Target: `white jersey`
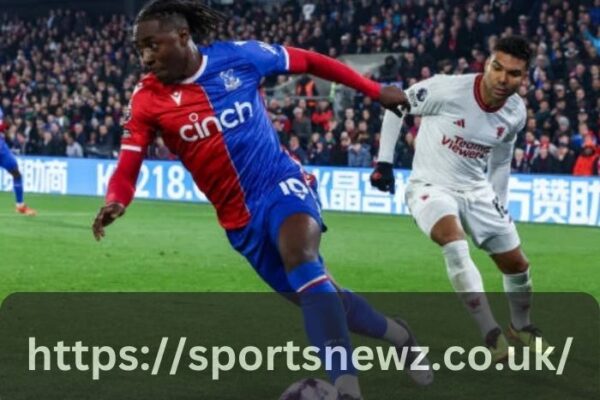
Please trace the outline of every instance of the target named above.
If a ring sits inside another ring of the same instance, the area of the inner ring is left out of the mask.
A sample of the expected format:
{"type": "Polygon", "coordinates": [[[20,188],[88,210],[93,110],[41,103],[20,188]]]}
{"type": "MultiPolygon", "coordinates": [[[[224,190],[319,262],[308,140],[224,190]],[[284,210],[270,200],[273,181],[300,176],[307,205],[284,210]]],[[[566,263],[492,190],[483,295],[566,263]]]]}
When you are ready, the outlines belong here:
{"type": "Polygon", "coordinates": [[[489,185],[486,175],[486,167],[492,156],[492,164],[505,166],[510,165],[513,145],[519,132],[524,128],[527,116],[525,104],[517,93],[509,97],[504,105],[498,109],[491,109],[484,104],[477,89],[482,78],[478,73],[465,75],[437,75],[431,78],[417,83],[406,90],[411,106],[410,114],[421,115],[422,119],[415,145],[416,146],[410,183],[420,182],[438,185],[455,190],[470,190],[489,185]]]}

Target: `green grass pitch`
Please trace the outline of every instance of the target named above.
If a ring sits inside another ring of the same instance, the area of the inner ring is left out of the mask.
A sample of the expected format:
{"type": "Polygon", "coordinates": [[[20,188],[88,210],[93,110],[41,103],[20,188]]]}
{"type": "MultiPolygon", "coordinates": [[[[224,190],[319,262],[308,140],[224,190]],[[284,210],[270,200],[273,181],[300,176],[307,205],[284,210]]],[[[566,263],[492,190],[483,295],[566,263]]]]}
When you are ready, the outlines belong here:
{"type": "MultiPolygon", "coordinates": [[[[12,193],[0,193],[0,299],[16,291],[215,291],[265,291],[269,290],[240,255],[231,249],[211,207],[207,205],[135,200],[124,217],[108,228],[106,238],[99,244],[93,239],[90,227],[96,212],[102,203],[101,198],[27,195],[28,203],[39,211],[39,216],[32,218],[14,214],[12,193]]],[[[411,219],[406,217],[325,212],[325,219],[330,229],[323,237],[322,252],[329,268],[339,283],[357,291],[440,292],[451,291],[440,250],[421,233],[411,219]]],[[[536,291],[552,292],[573,291],[589,293],[600,300],[600,228],[529,224],[518,224],[524,248],[530,260],[536,291]]],[[[487,291],[502,291],[501,276],[485,253],[473,248],[472,254],[482,273],[487,291]]]]}
{"type": "MultiPolygon", "coordinates": [[[[14,292],[265,292],[269,290],[242,257],[231,249],[209,205],[152,201],[135,201],[122,219],[108,228],[106,238],[100,243],[94,241],[90,226],[102,202],[102,198],[28,195],[27,202],[39,211],[38,217],[25,217],[14,213],[12,193],[0,193],[0,301],[14,292]]],[[[328,267],[341,285],[363,292],[451,292],[440,250],[423,235],[409,217],[339,213],[324,213],[330,230],[323,236],[322,251],[328,267]]],[[[494,370],[483,375],[467,372],[463,375],[441,371],[436,376],[436,384],[426,390],[411,384],[406,376],[392,372],[360,374],[367,399],[389,399],[391,393],[402,393],[402,398],[447,400],[484,398],[573,399],[596,398],[597,386],[596,350],[585,343],[597,343],[597,336],[588,323],[589,306],[583,319],[579,308],[557,298],[551,306],[536,308],[541,326],[549,327],[549,337],[561,346],[565,336],[575,334],[577,338],[565,380],[550,374],[523,376],[519,373],[494,375],[494,370]],[[495,395],[489,396],[490,379],[503,388],[495,395]],[[558,326],[552,324],[557,315],[563,315],[558,326]],[[561,309],[558,313],[543,311],[561,309]]],[[[279,333],[284,327],[302,339],[300,313],[289,314],[274,327],[264,326],[263,319],[252,318],[253,307],[243,314],[249,322],[238,329],[223,329],[213,322],[233,313],[218,314],[208,300],[206,321],[195,319],[195,309],[185,317],[160,311],[162,306],[171,311],[174,304],[153,303],[150,314],[143,314],[125,322],[114,322],[112,312],[85,311],[72,327],[71,312],[64,311],[55,317],[56,307],[38,322],[39,307],[24,310],[29,319],[20,316],[12,321],[23,325],[5,337],[14,339],[0,353],[19,366],[27,361],[19,349],[19,335],[34,328],[51,339],[76,336],[90,324],[92,333],[84,337],[86,343],[103,343],[116,337],[130,345],[131,333],[122,327],[151,325],[137,330],[138,344],[158,345],[155,330],[171,329],[166,336],[189,335],[194,343],[204,343],[197,335],[208,332],[207,340],[230,344],[245,338],[254,345],[267,343],[266,332],[279,333]],[[93,329],[98,314],[112,321],[93,329]],[[169,321],[152,328],[155,313],[169,321]],[[111,337],[109,326],[119,327],[111,337]],[[263,332],[248,336],[243,332],[263,332]]],[[[6,395],[18,395],[21,391],[20,382],[43,393],[52,387],[55,399],[66,386],[85,394],[93,387],[94,393],[103,398],[120,398],[124,392],[130,396],[144,386],[139,398],[179,398],[240,399],[239,393],[252,393],[251,399],[271,399],[281,393],[288,384],[307,375],[305,371],[290,375],[282,369],[257,375],[234,372],[222,383],[209,382],[206,374],[198,374],[186,369],[173,378],[162,374],[158,383],[139,370],[133,375],[117,371],[100,386],[91,384],[87,374],[46,374],[24,375],[17,367],[10,391],[6,395]]],[[[539,292],[587,292],[600,300],[600,228],[520,224],[519,229],[526,253],[531,260],[535,290],[539,292]]],[[[442,350],[450,344],[477,345],[480,340],[474,326],[464,329],[469,318],[457,301],[431,306],[440,312],[435,313],[387,302],[377,306],[389,315],[399,311],[418,329],[421,340],[432,346],[434,359],[441,360],[442,350]],[[459,317],[454,324],[449,322],[448,313],[457,308],[459,317]]],[[[502,291],[502,277],[484,252],[473,249],[472,254],[482,273],[487,291],[502,291]]],[[[274,307],[289,306],[282,301],[268,304],[274,307]]]]}

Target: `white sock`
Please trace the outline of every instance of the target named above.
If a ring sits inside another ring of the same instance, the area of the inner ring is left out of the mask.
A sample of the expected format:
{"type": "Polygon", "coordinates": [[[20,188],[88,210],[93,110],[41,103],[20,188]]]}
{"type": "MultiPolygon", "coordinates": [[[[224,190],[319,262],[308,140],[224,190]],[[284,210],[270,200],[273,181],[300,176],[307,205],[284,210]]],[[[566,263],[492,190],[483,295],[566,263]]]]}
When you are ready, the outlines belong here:
{"type": "Polygon", "coordinates": [[[383,338],[387,341],[395,346],[399,347],[404,346],[409,338],[409,334],[406,329],[392,319],[386,317],[387,323],[387,328],[383,338]]]}
{"type": "Polygon", "coordinates": [[[334,385],[340,394],[347,394],[357,399],[362,399],[357,376],[349,374],[345,374],[338,377],[335,382],[334,385]]]}
{"type": "Polygon", "coordinates": [[[504,289],[508,297],[511,316],[511,322],[514,327],[519,330],[526,326],[531,324],[530,317],[530,311],[532,295],[532,283],[529,272],[529,268],[525,272],[514,274],[504,274],[503,279],[504,289]]]}
{"type": "Polygon", "coordinates": [[[459,240],[446,244],[443,248],[443,252],[446,263],[447,271],[450,281],[454,289],[459,295],[465,307],[471,314],[478,326],[484,339],[490,331],[498,326],[493,316],[486,296],[484,290],[482,279],[479,271],[472,260],[470,256],[467,240],[459,240]]]}

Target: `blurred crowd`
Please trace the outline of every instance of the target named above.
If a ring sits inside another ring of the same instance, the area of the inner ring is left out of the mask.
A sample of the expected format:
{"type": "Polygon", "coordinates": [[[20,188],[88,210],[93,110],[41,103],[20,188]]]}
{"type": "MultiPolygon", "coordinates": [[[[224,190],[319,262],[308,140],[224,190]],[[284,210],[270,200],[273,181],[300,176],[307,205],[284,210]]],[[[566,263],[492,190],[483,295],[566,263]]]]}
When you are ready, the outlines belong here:
{"type": "MultiPolygon", "coordinates": [[[[221,10],[229,17],[207,41],[222,39],[248,40],[254,39],[306,48],[335,57],[344,54],[390,53],[384,64],[373,72],[372,79],[405,87],[438,73],[451,74],[482,72],[485,60],[498,37],[513,33],[530,37],[533,55],[527,84],[520,91],[527,103],[529,117],[525,131],[520,135],[512,164],[513,172],[598,175],[600,163],[600,0],[562,1],[405,0],[401,1],[367,0],[309,0],[304,2],[290,1],[266,9],[242,1],[221,10]]],[[[14,153],[56,156],[113,158],[117,155],[121,133],[120,122],[140,72],[137,58],[129,40],[131,21],[123,15],[91,16],[82,11],[56,10],[42,18],[27,20],[7,14],[0,16],[0,117],[0,128],[14,153]]],[[[335,113],[331,101],[318,92],[314,81],[306,75],[297,81],[293,90],[280,98],[267,97],[265,101],[282,143],[304,164],[369,167],[376,161],[382,112],[378,103],[358,94],[353,106],[335,113]]],[[[407,117],[397,149],[395,163],[397,167],[411,168],[420,117],[407,117]]],[[[160,137],[150,146],[148,159],[174,159],[160,137]]],[[[275,87],[286,81],[287,77],[272,77],[264,82],[265,87],[275,87]]]]}

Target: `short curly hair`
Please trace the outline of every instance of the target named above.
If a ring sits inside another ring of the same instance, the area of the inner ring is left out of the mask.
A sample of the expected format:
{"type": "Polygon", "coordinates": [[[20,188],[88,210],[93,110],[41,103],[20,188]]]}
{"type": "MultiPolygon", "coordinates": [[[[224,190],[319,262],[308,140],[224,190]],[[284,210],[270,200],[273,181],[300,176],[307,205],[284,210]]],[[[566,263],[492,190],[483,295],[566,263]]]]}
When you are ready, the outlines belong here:
{"type": "Polygon", "coordinates": [[[500,38],[497,42],[493,49],[494,52],[502,52],[524,61],[529,65],[532,57],[532,51],[530,47],[529,43],[527,39],[521,36],[517,35],[513,35],[500,38]]]}

